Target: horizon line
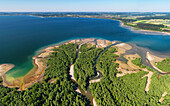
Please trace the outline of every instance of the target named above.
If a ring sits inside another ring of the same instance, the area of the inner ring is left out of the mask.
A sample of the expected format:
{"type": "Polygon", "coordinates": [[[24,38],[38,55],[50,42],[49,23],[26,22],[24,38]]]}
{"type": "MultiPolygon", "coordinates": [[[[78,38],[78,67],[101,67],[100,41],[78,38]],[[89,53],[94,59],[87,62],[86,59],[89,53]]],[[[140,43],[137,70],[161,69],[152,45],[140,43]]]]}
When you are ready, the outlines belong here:
{"type": "Polygon", "coordinates": [[[0,12],[1,13],[24,13],[22,12],[28,13],[32,13],[30,12],[35,13],[39,12],[44,13],[49,12],[54,13],[58,13],[56,12],[61,13],[170,13],[170,12],[165,12],[167,11],[163,12],[163,11],[158,12],[157,10],[157,12],[155,11],[151,12],[147,11],[149,12],[137,11],[131,12],[133,11],[126,12],[122,12],[124,11],[118,12],[119,11],[115,12],[103,11],[104,12],[100,11],[99,12],[95,11],[78,11],[80,12],[76,11],[5,11],[7,12],[3,11],[5,12],[1,11],[0,12]]]}

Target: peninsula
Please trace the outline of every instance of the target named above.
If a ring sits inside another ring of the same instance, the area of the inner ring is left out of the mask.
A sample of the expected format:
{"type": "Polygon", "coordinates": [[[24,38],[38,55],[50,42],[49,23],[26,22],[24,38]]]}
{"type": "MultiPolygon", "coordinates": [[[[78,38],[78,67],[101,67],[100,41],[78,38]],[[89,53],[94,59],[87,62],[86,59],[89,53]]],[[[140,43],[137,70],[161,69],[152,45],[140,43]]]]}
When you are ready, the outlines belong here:
{"type": "Polygon", "coordinates": [[[169,58],[166,59],[156,56],[146,51],[146,57],[141,59],[141,54],[138,54],[135,47],[129,44],[118,41],[110,41],[101,39],[91,38],[87,38],[85,39],[77,39],[68,41],[62,44],[58,45],[51,46],[43,49],[39,55],[33,57],[34,63],[35,65],[33,69],[23,77],[9,81],[5,78],[5,73],[15,66],[14,65],[8,64],[4,64],[0,65],[0,74],[2,78],[0,81],[0,89],[1,93],[0,100],[0,104],[5,105],[13,104],[24,105],[76,105],[92,105],[96,106],[109,105],[133,105],[137,104],[142,105],[142,104],[149,105],[167,105],[169,102],[170,84],[170,78],[169,73],[164,73],[165,69],[161,67],[161,69],[159,64],[168,64],[165,66],[169,67],[169,58]],[[142,60],[148,61],[147,64],[142,62],[142,60]],[[156,59],[158,61],[153,61],[156,59]]]}

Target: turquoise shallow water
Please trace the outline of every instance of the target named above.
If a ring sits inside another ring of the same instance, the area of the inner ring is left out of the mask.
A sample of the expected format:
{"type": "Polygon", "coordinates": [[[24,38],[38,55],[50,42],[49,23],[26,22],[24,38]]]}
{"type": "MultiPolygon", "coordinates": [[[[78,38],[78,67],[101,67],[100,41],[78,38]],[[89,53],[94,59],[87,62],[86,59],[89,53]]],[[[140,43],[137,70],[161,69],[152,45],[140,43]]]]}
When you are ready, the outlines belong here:
{"type": "Polygon", "coordinates": [[[33,67],[32,60],[32,56],[34,56],[37,50],[42,47],[45,46],[63,41],[71,39],[80,38],[86,38],[93,37],[105,39],[110,40],[118,40],[120,41],[134,43],[139,46],[163,53],[170,53],[170,36],[158,35],[151,35],[147,34],[135,33],[125,28],[121,27],[119,22],[114,20],[101,19],[85,18],[43,18],[27,16],[0,16],[0,63],[10,63],[15,64],[15,68],[10,71],[6,74],[16,78],[24,75],[33,67]]]}

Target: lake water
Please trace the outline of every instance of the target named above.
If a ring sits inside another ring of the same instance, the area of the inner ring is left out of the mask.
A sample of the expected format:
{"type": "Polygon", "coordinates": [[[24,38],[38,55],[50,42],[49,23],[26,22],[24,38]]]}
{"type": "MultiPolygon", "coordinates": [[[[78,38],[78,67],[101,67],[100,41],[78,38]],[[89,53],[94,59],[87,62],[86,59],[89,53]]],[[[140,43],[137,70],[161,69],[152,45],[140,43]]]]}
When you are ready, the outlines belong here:
{"type": "Polygon", "coordinates": [[[105,39],[110,40],[117,40],[130,43],[134,43],[139,46],[163,53],[170,53],[170,36],[164,35],[152,35],[137,33],[135,33],[128,29],[121,27],[119,21],[103,19],[83,18],[43,18],[27,16],[0,16],[0,64],[5,63],[10,63],[15,64],[15,68],[7,72],[7,76],[16,78],[23,76],[33,67],[32,60],[32,56],[34,56],[36,51],[42,47],[52,44],[61,42],[67,40],[78,38],[87,38],[92,37],[105,39]]]}

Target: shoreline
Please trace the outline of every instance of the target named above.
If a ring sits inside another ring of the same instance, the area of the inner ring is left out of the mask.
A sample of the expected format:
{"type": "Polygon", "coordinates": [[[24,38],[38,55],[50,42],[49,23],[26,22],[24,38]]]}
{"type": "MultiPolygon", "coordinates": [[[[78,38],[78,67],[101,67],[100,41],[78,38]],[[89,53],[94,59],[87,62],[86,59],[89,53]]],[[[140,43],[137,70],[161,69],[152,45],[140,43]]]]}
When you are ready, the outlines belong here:
{"type": "Polygon", "coordinates": [[[136,28],[131,26],[125,25],[124,24],[121,20],[113,19],[106,18],[94,17],[89,17],[85,16],[81,17],[76,17],[72,16],[74,17],[67,16],[63,17],[59,16],[60,17],[56,16],[55,17],[53,16],[46,17],[42,16],[30,15],[0,15],[1,16],[28,16],[32,17],[47,18],[68,18],[66,17],[71,18],[87,18],[102,19],[112,20],[119,21],[120,22],[120,26],[123,27],[129,27],[127,28],[136,33],[148,34],[155,35],[159,34],[164,35],[170,35],[170,32],[165,32],[157,31],[142,29],[137,28],[135,29],[136,28]]]}
{"type": "Polygon", "coordinates": [[[146,57],[149,61],[154,69],[156,69],[159,73],[163,74],[167,74],[170,75],[170,72],[167,72],[163,71],[156,67],[154,63],[157,62],[164,60],[166,58],[162,58],[154,55],[148,52],[146,53],[146,57]]]}
{"type": "MultiPolygon", "coordinates": [[[[48,61],[45,59],[49,59],[50,54],[55,51],[53,49],[54,47],[58,48],[59,46],[59,45],[71,43],[79,43],[79,47],[80,46],[83,44],[87,44],[87,43],[96,45],[96,48],[105,48],[109,49],[106,47],[116,47],[118,51],[114,53],[120,56],[123,55],[129,61],[125,64],[129,66],[127,67],[125,67],[122,62],[122,64],[119,64],[119,67],[123,67],[119,69],[116,69],[121,72],[123,72],[119,74],[117,73],[116,77],[120,77],[125,75],[128,74],[135,73],[139,72],[141,68],[137,67],[139,66],[135,66],[130,62],[135,58],[140,58],[140,55],[131,53],[127,55],[126,52],[133,49],[132,45],[128,44],[129,43],[119,42],[117,45],[116,41],[106,40],[104,40],[96,38],[83,38],[79,39],[76,39],[68,40],[65,42],[52,45],[47,47],[47,46],[42,49],[41,49],[40,53],[33,57],[32,57],[34,64],[34,66],[25,76],[21,77],[15,81],[19,80],[19,83],[20,84],[11,86],[6,84],[6,87],[12,88],[15,87],[19,87],[18,91],[23,91],[25,90],[32,85],[38,82],[42,83],[43,78],[45,78],[44,74],[45,72],[46,67],[47,69],[46,62],[44,61],[48,61]],[[131,68],[128,68],[129,67],[131,68]],[[126,69],[123,69],[124,68],[126,69]]],[[[97,103],[94,97],[92,92],[88,90],[82,92],[81,88],[77,88],[75,91],[81,95],[83,95],[87,97],[91,102],[93,106],[97,106],[97,103]]],[[[145,89],[146,93],[147,92],[149,91],[149,87],[151,83],[151,78],[153,74],[153,73],[145,69],[144,71],[150,72],[141,78],[148,77],[147,83],[145,89]]],[[[71,81],[76,82],[77,82],[74,76],[74,64],[71,64],[69,72],[69,74],[71,77],[71,81]]],[[[99,82],[103,78],[97,78],[99,79],[89,80],[89,84],[99,82]]],[[[53,81],[48,83],[50,83],[50,84],[55,82],[53,81]]],[[[97,73],[97,76],[99,76],[99,73],[97,73]]],[[[5,86],[4,84],[3,82],[3,86],[5,86]]],[[[5,79],[2,80],[5,81],[5,79]]],[[[77,52],[79,53],[78,50],[77,52]]],[[[153,56],[155,56],[154,54],[153,56]]]]}
{"type": "MultiPolygon", "coordinates": [[[[50,50],[55,47],[58,47],[60,45],[70,43],[75,41],[76,40],[90,39],[94,39],[94,38],[75,38],[77,39],[73,39],[65,40],[60,42],[47,45],[40,48],[35,51],[33,57],[32,56],[33,64],[33,68],[27,72],[28,73],[23,76],[16,78],[10,77],[12,78],[11,82],[8,82],[6,78],[6,72],[7,72],[13,68],[14,68],[15,65],[13,64],[6,64],[9,65],[13,65],[13,67],[6,71],[5,70],[5,74],[3,76],[3,86],[5,86],[11,88],[15,87],[20,88],[23,86],[21,85],[25,85],[26,88],[33,84],[37,82],[37,81],[42,78],[39,78],[38,80],[34,81],[33,80],[35,76],[36,78],[38,74],[38,70],[40,72],[39,68],[41,68],[40,62],[38,62],[38,59],[42,59],[49,55],[50,52],[51,54],[51,51],[50,50]],[[29,78],[29,82],[28,80],[29,78]]],[[[40,70],[43,71],[45,72],[45,69],[42,69],[44,70],[40,70]]],[[[100,38],[96,38],[95,39],[99,39],[100,38]]]]}
{"type": "Polygon", "coordinates": [[[119,21],[120,22],[120,26],[130,30],[135,33],[149,34],[155,35],[159,34],[164,35],[168,35],[166,36],[170,35],[170,32],[167,32],[155,31],[150,30],[140,29],[139,28],[135,29],[135,27],[130,26],[126,25],[125,26],[123,22],[119,20],[113,19],[114,20],[119,21]]]}
{"type": "Polygon", "coordinates": [[[5,73],[3,77],[2,75],[3,82],[3,86],[11,88],[19,88],[19,92],[21,90],[27,90],[25,89],[31,86],[31,85],[39,81],[41,81],[41,80],[43,77],[46,67],[46,65],[43,65],[37,57],[33,57],[33,61],[34,67],[25,75],[21,77],[15,79],[10,82],[9,83],[6,79],[6,77],[5,73]]]}
{"type": "MultiPolygon", "coordinates": [[[[20,87],[24,84],[26,87],[26,88],[30,86],[28,85],[31,85],[37,82],[38,80],[35,82],[32,81],[34,80],[28,81],[28,79],[33,77],[34,76],[35,78],[38,73],[37,72],[39,69],[41,65],[40,64],[38,61],[39,57],[40,59],[42,58],[41,55],[47,53],[45,52],[49,52],[49,49],[55,47],[57,47],[59,45],[65,44],[71,41],[72,41],[72,39],[70,40],[65,40],[60,42],[47,45],[44,46],[36,50],[32,56],[32,63],[33,65],[32,69],[31,69],[23,76],[16,78],[10,77],[12,78],[11,82],[8,82],[6,78],[6,73],[15,67],[15,65],[13,64],[5,64],[8,65],[13,65],[13,67],[8,70],[5,71],[5,75],[4,73],[2,77],[3,81],[3,86],[11,88],[17,87],[18,88],[22,88],[20,87]]],[[[45,68],[44,70],[41,70],[45,72],[45,68]]],[[[0,66],[2,65],[4,64],[0,64],[0,66]]],[[[0,76],[1,78],[1,74],[0,72],[0,76]]]]}
{"type": "MultiPolygon", "coordinates": [[[[62,41],[58,43],[52,44],[42,47],[37,50],[36,51],[36,56],[33,57],[34,62],[33,63],[34,67],[25,75],[14,80],[18,80],[15,82],[19,83],[20,81],[20,83],[25,85],[27,89],[28,85],[31,85],[37,82],[38,81],[40,81],[38,80],[43,78],[39,77],[34,83],[33,80],[30,81],[26,80],[30,78],[33,77],[32,79],[35,79],[33,78],[37,75],[38,75],[38,70],[41,68],[41,61],[39,64],[38,59],[44,58],[49,55],[52,51],[50,50],[54,47],[58,47],[59,45],[66,44],[71,42],[75,42],[77,40],[85,40],[96,39],[96,41],[99,41],[97,42],[102,44],[101,46],[105,46],[101,43],[105,43],[104,42],[100,42],[100,40],[104,40],[106,39],[94,38],[81,38],[77,39],[73,39],[62,41]]],[[[4,75],[3,79],[4,83],[3,85],[5,86],[12,87],[20,87],[20,85],[18,84],[15,85],[15,84],[10,85],[6,80],[6,76],[4,75]]],[[[43,76],[44,72],[45,72],[45,68],[43,69],[40,70],[42,71],[39,71],[40,72],[44,71],[41,75],[43,76]]],[[[121,42],[123,43],[121,44],[127,44],[125,43],[121,42]]],[[[105,40],[108,41],[110,40],[105,40]]],[[[109,41],[112,42],[114,41],[109,41]]]]}

